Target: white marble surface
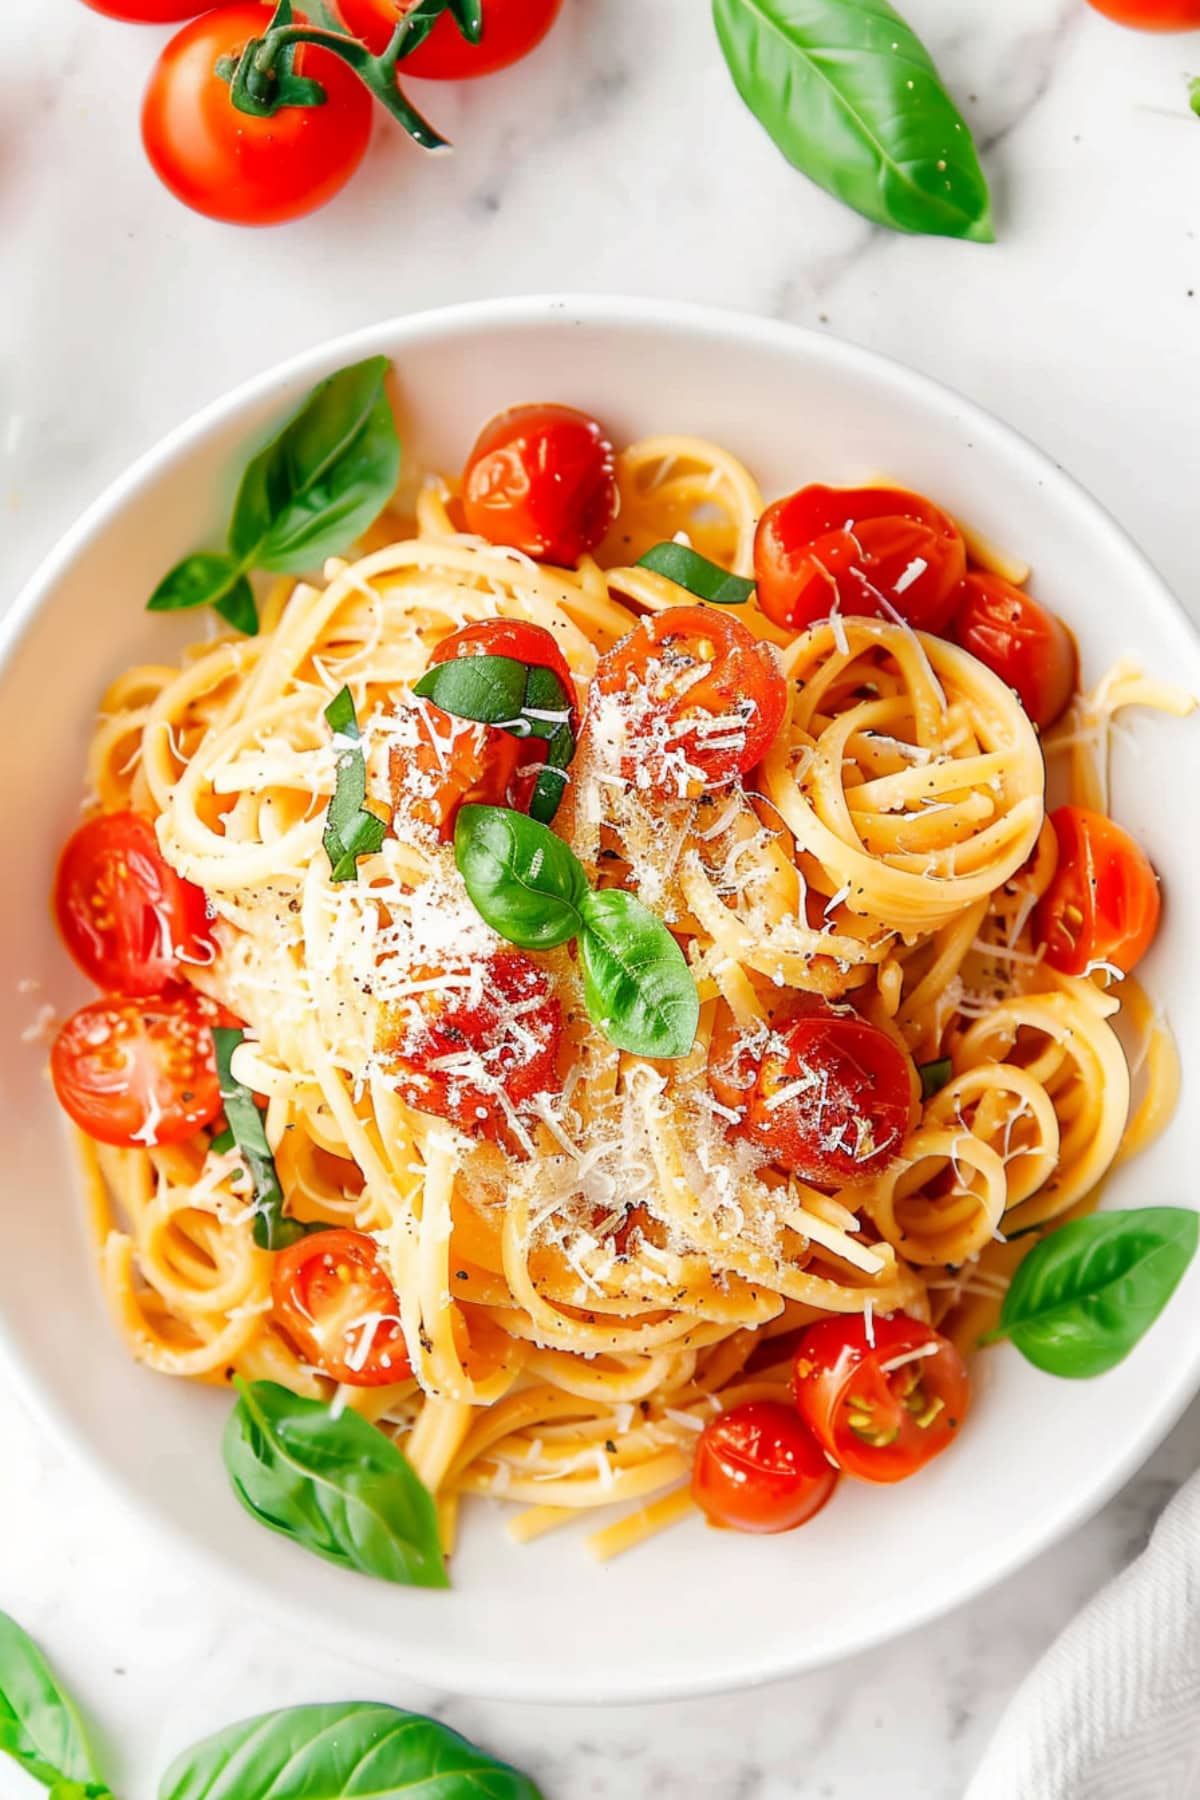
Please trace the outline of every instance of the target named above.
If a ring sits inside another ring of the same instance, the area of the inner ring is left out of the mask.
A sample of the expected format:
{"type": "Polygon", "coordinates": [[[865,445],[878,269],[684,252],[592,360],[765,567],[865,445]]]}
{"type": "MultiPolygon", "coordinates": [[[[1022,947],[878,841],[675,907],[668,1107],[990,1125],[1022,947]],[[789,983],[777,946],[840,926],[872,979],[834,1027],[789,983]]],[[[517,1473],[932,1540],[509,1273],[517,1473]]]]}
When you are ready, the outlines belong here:
{"type": "MultiPolygon", "coordinates": [[[[874,345],[958,386],[1038,439],[1110,505],[1197,609],[1194,523],[1200,398],[1200,123],[1186,112],[1184,74],[1200,70],[1200,37],[1150,40],[1117,31],[1066,0],[907,0],[980,136],[994,186],[1001,243],[993,250],[878,233],[810,187],[780,160],[725,83],[703,0],[569,0],[562,26],[534,63],[472,90],[424,92],[460,146],[455,159],[426,163],[382,125],[365,170],[335,206],[307,223],[264,235],[217,226],[181,210],[150,178],[137,141],[137,96],[159,33],[109,24],[71,0],[5,0],[0,9],[0,64],[11,73],[0,125],[0,605],[86,501],[167,427],[250,372],[314,340],[393,313],[462,298],[564,287],[693,297],[790,319],[874,345]]],[[[43,1640],[106,1731],[123,1800],[148,1800],[163,1764],[179,1746],[245,1712],[307,1699],[375,1696],[432,1710],[532,1771],[551,1800],[854,1800],[884,1791],[900,1800],[956,1800],[1008,1694],[1080,1602],[1136,1551],[1169,1492],[1200,1462],[1200,1405],[1113,1504],[1063,1546],[981,1601],[919,1634],[823,1674],[719,1702],[609,1711],[524,1709],[403,1691],[207,1591],[194,1570],[150,1536],[0,1388],[0,1601],[43,1640]]],[[[3,1764],[0,1797],[20,1800],[28,1784],[3,1764]]],[[[4,1206],[36,1204],[38,1197],[5,1193],[4,1206]]]]}

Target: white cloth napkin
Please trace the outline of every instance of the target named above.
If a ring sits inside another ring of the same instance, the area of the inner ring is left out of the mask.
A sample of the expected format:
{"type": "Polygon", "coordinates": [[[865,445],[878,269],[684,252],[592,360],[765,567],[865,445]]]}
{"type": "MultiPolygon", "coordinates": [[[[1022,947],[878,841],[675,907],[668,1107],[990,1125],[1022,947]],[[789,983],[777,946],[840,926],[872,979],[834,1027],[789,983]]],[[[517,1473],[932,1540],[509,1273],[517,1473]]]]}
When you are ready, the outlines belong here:
{"type": "Polygon", "coordinates": [[[1178,1493],[1163,1513],[1143,1554],[1092,1601],[1061,1635],[1016,1693],[963,1800],[1200,1800],[1200,1478],[1198,1474],[1178,1493]]]}

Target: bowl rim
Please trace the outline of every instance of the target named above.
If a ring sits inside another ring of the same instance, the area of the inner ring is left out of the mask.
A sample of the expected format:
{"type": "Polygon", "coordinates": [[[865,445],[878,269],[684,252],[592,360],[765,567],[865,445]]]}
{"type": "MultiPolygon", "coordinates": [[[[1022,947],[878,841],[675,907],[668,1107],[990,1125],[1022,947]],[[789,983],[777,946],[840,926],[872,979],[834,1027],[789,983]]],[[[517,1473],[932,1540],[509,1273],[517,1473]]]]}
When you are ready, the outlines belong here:
{"type": "MultiPolygon", "coordinates": [[[[1105,539],[1105,552],[1135,568],[1170,616],[1200,646],[1200,631],[1174,592],[1105,505],[1025,435],[953,387],[870,348],[812,329],[727,308],[685,301],[565,292],[476,300],[399,315],[311,344],[209,401],[144,451],[89,504],[27,577],[0,624],[0,679],[64,573],[151,479],[183,461],[206,437],[245,409],[303,378],[380,351],[393,355],[407,344],[498,330],[579,324],[617,330],[678,330],[692,338],[783,353],[799,351],[879,384],[924,409],[953,410],[962,424],[1028,465],[1105,539]]],[[[529,1681],[479,1659],[392,1640],[388,1650],[375,1632],[322,1612],[322,1628],[351,1661],[451,1692],[517,1703],[616,1705],[682,1700],[755,1687],[837,1663],[916,1630],[961,1607],[1059,1542],[1094,1514],[1120,1489],[1173,1428],[1200,1386],[1200,1353],[1172,1387],[1149,1396],[1136,1430],[1113,1465],[1099,1479],[1082,1485],[1050,1525],[1032,1521],[999,1558],[982,1553],[976,1574],[949,1593],[913,1597],[902,1627],[883,1620],[849,1631],[831,1646],[809,1654],[801,1635],[787,1655],[775,1651],[700,1675],[628,1674],[610,1679],[601,1687],[563,1662],[531,1694],[529,1681]]],[[[244,1584],[219,1554],[149,1502],[131,1476],[101,1460],[68,1415],[58,1410],[0,1311],[0,1366],[35,1420],[160,1539],[217,1578],[223,1595],[246,1598],[244,1584]]],[[[311,1628],[314,1613],[264,1576],[253,1587],[275,1613],[311,1628]]]]}

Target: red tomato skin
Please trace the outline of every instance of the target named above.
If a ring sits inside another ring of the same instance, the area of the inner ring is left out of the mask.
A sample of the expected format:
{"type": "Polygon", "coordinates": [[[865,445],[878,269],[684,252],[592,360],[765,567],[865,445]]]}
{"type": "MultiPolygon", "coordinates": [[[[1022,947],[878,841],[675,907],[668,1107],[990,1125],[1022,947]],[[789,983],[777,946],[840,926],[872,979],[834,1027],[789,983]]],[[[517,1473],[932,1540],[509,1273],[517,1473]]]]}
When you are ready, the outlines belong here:
{"type": "Polygon", "coordinates": [[[1078,657],[1075,641],[1066,625],[1029,595],[999,576],[974,570],[965,577],[951,631],[955,640],[1016,691],[1030,720],[1043,731],[1060,717],[1077,689],[1078,657]]]}
{"type": "Polygon", "coordinates": [[[370,1236],[351,1229],[334,1229],[300,1239],[274,1257],[272,1272],[272,1301],[275,1318],[311,1364],[344,1385],[376,1388],[408,1380],[412,1372],[399,1315],[399,1299],[379,1257],[378,1246],[370,1236]],[[334,1342],[323,1342],[319,1329],[327,1312],[347,1312],[342,1337],[334,1342]],[[361,1336],[367,1314],[382,1314],[382,1320],[374,1324],[365,1356],[359,1357],[360,1345],[350,1337],[357,1325],[361,1336]],[[361,1305],[361,1313],[356,1318],[352,1308],[361,1305]]]}
{"type": "Polygon", "coordinates": [[[51,1074],[60,1105],[83,1131],[98,1141],[123,1149],[183,1143],[220,1114],[221,1102],[211,1026],[220,1019],[219,1009],[184,988],[153,998],[108,995],[78,1010],[62,1027],[51,1050],[51,1074]]]}
{"type": "Polygon", "coordinates": [[[1088,0],[1094,9],[1112,21],[1137,29],[1161,32],[1177,32],[1200,29],[1200,0],[1088,0]]]}
{"type": "Polygon", "coordinates": [[[692,1495],[712,1525],[751,1534],[775,1534],[797,1528],[819,1513],[834,1491],[838,1477],[810,1432],[790,1406],[769,1400],[746,1402],[710,1420],[699,1440],[692,1475],[692,1495]]]}
{"type": "MultiPolygon", "coordinates": [[[[400,63],[398,73],[401,80],[410,76],[424,79],[455,80],[484,76],[506,68],[530,53],[545,38],[561,11],[562,0],[483,0],[484,31],[479,44],[472,46],[463,38],[451,16],[441,17],[423,43],[400,63]]],[[[385,49],[397,24],[414,0],[337,0],[338,10],[347,27],[377,54],[385,49]]]]}
{"type": "Polygon", "coordinates": [[[777,625],[802,631],[837,609],[848,616],[889,617],[885,600],[914,628],[940,633],[952,616],[958,587],[966,571],[966,551],[961,534],[951,518],[923,496],[905,490],[881,488],[841,489],[813,484],[768,506],[757,527],[754,558],[758,600],[763,610],[777,625]]]}
{"type": "Polygon", "coordinates": [[[283,223],[312,212],[330,200],[352,176],[366,152],[373,124],[373,101],[367,88],[340,58],[313,45],[298,48],[294,72],[319,80],[327,95],[324,106],[283,108],[270,118],[240,113],[231,102],[229,85],[214,73],[219,57],[237,56],[250,38],[264,34],[274,9],[255,0],[236,0],[191,22],[169,41],[152,72],[143,104],[142,131],[146,153],[157,175],[179,200],[202,214],[225,222],[256,226],[283,223]]]}
{"type": "Polygon", "coordinates": [[[1066,805],[1050,814],[1058,845],[1058,864],[1050,884],[1032,915],[1035,942],[1045,945],[1045,961],[1063,974],[1084,975],[1090,962],[1105,961],[1129,974],[1145,954],[1156,935],[1161,909],[1161,897],[1155,872],[1144,851],[1124,829],[1105,816],[1082,807],[1066,805]],[[1073,906],[1079,914],[1078,924],[1067,910],[1073,906]]]}
{"type": "Polygon", "coordinates": [[[203,891],[176,874],[163,858],[152,823],[141,814],[125,812],[99,815],[77,829],[64,847],[55,877],[54,906],[57,922],[68,951],[89,979],[106,991],[134,995],[156,995],[181,976],[183,963],[208,964],[215,954],[203,891]]]}
{"type": "Polygon", "coordinates": [[[208,9],[211,0],[83,0],[89,8],[108,17],[126,22],[147,23],[177,22],[194,16],[208,9]]]}
{"type": "Polygon", "coordinates": [[[431,666],[467,656],[486,655],[507,657],[531,667],[546,667],[557,676],[571,705],[573,721],[577,719],[574,679],[559,645],[550,631],[535,624],[503,618],[474,622],[449,635],[436,646],[429,659],[431,666]]]}
{"type": "Polygon", "coordinates": [[[573,408],[552,403],[517,406],[495,416],[483,429],[468,458],[463,477],[462,505],[468,530],[494,543],[515,548],[538,560],[571,567],[600,543],[616,516],[618,504],[614,447],[599,421],[573,408]]]}
{"type": "Polygon", "coordinates": [[[740,622],[715,606],[674,606],[644,617],[634,631],[601,658],[592,686],[596,696],[617,696],[628,702],[627,739],[621,770],[627,780],[652,787],[672,798],[681,798],[678,774],[665,759],[668,749],[680,750],[708,787],[728,785],[757,765],[776,737],[787,709],[787,687],[773,647],[756,639],[740,622]],[[674,733],[694,713],[699,720],[728,717],[731,735],[741,737],[741,745],[714,746],[703,731],[674,733]],[[707,664],[708,674],[698,682],[691,679],[698,665],[707,664]]]}
{"type": "Polygon", "coordinates": [[[874,1317],[869,1332],[862,1314],[827,1317],[806,1329],[798,1343],[793,1364],[793,1394],[798,1411],[822,1449],[846,1475],[880,1485],[907,1479],[942,1452],[954,1439],[970,1406],[970,1385],[965,1366],[955,1347],[928,1325],[902,1314],[874,1317]],[[897,1385],[913,1379],[913,1372],[924,1386],[920,1399],[941,1399],[942,1405],[924,1427],[897,1395],[897,1385]],[[860,1440],[846,1420],[860,1415],[864,1401],[885,1428],[895,1424],[895,1440],[875,1445],[860,1440]],[[934,1343],[938,1351],[889,1373],[879,1366],[906,1351],[934,1343]]]}

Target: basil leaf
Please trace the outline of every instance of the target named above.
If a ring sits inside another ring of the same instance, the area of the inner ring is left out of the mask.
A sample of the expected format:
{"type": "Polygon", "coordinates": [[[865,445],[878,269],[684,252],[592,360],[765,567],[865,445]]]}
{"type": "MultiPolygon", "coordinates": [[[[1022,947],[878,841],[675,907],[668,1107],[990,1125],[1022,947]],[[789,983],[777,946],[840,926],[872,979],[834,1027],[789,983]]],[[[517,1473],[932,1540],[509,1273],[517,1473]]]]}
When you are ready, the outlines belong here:
{"type": "Polygon", "coordinates": [[[567,942],[582,929],[581,908],[588,894],[586,873],[570,848],[542,823],[510,809],[471,804],[460,809],[455,828],[455,860],[476,910],[495,931],[509,942],[526,949],[549,949],[567,942]]]}
{"type": "Polygon", "coordinates": [[[1069,1378],[1085,1378],[1102,1374],[1125,1358],[1163,1310],[1191,1261],[1200,1235],[1200,1215],[1186,1209],[1158,1207],[1094,1214],[1059,1227],[1037,1244],[1017,1269],[1004,1301],[999,1325],[983,1342],[1009,1337],[1026,1358],[1041,1370],[1069,1378]]]}
{"type": "Polygon", "coordinates": [[[587,893],[583,903],[583,926],[579,943],[588,1013],[617,1047],[646,1057],[675,1059],[688,1055],[694,1042],[699,1018],[699,999],[695,981],[682,950],[665,925],[631,894],[617,889],[587,893]]]}
{"type": "Polygon", "coordinates": [[[518,719],[524,703],[529,671],[526,665],[515,659],[503,656],[481,655],[453,659],[432,666],[414,685],[413,692],[419,697],[428,699],[446,713],[472,721],[496,725],[505,722],[512,730],[512,721],[518,719]]]}
{"type": "Polygon", "coordinates": [[[401,1584],[438,1588],[449,1586],[441,1553],[435,1502],[399,1449],[376,1427],[349,1408],[335,1418],[323,1403],[302,1398],[272,1381],[238,1382],[239,1398],[224,1434],[224,1461],[239,1500],[258,1521],[315,1554],[351,1570],[401,1584]]]}
{"type": "Polygon", "coordinates": [[[375,521],[393,495],[400,471],[400,446],[384,387],[389,359],[379,355],[337,372],[314,388],[298,413],[247,467],[236,498],[229,536],[231,552],[243,564],[277,572],[302,573],[345,549],[375,521]]]}
{"type": "Polygon", "coordinates": [[[280,1251],[306,1234],[306,1228],[300,1221],[284,1217],[285,1202],[262,1116],[250,1089],[233,1077],[231,1066],[233,1053],[246,1037],[241,1029],[213,1027],[213,1035],[221,1096],[230,1133],[250,1176],[254,1191],[253,1241],[262,1249],[280,1251]]]}
{"type": "Polygon", "coordinates": [[[754,591],[755,581],[728,572],[685,545],[675,542],[663,542],[654,546],[639,559],[638,566],[647,568],[663,576],[703,600],[716,605],[744,605],[754,591]]]}
{"type": "Polygon", "coordinates": [[[993,238],[987,186],[968,127],[942,85],[932,60],[915,33],[886,0],[713,0],[713,14],[721,47],[740,95],[789,161],[824,188],[874,222],[897,229],[991,242],[993,238]]]}
{"type": "Polygon", "coordinates": [[[952,1079],[953,1067],[951,1058],[941,1058],[919,1065],[917,1071],[920,1078],[922,1100],[928,1100],[938,1093],[952,1079]]]}
{"type": "Polygon", "coordinates": [[[575,755],[576,740],[570,724],[564,723],[558,727],[548,741],[546,761],[536,777],[529,804],[529,813],[532,818],[548,825],[557,813],[569,779],[567,770],[575,755]]]}
{"type": "Polygon", "coordinates": [[[297,1707],[240,1722],[199,1743],[179,1757],[162,1781],[158,1800],[340,1800],[341,1796],[361,1796],[365,1800],[482,1800],[543,1800],[535,1784],[509,1766],[495,1760],[443,1724],[381,1703],[351,1702],[297,1707]]]}
{"type": "Polygon", "coordinates": [[[56,1681],[38,1647],[12,1618],[0,1611],[0,1749],[33,1778],[51,1789],[77,1782],[83,1794],[107,1796],[109,1791],[100,1781],[78,1712],[56,1681]]]}
{"type": "Polygon", "coordinates": [[[147,604],[147,610],[163,612],[188,609],[210,604],[237,629],[248,635],[256,635],[258,628],[257,609],[252,588],[243,570],[227,556],[208,552],[198,552],[182,559],[159,583],[147,604]]]}
{"type": "Polygon", "coordinates": [[[340,744],[336,768],[335,791],[328,805],[323,843],[330,862],[332,881],[336,883],[356,879],[358,857],[378,852],[388,832],[385,822],[365,807],[366,789],[366,766],[354,704],[348,686],[343,688],[325,710],[325,716],[340,744]]]}

